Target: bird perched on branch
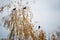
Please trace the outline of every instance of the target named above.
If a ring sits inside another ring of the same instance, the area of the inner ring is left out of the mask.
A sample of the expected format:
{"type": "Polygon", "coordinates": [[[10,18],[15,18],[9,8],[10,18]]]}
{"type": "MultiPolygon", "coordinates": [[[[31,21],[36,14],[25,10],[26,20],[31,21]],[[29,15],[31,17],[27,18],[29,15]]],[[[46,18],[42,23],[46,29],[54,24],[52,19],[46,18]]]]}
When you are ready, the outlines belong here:
{"type": "Polygon", "coordinates": [[[25,9],[26,9],[26,7],[22,8],[25,9]]]}
{"type": "Polygon", "coordinates": [[[40,29],[40,26],[38,26],[38,29],[40,29]]]}
{"type": "Polygon", "coordinates": [[[15,10],[16,10],[16,8],[12,9],[15,10]]]}

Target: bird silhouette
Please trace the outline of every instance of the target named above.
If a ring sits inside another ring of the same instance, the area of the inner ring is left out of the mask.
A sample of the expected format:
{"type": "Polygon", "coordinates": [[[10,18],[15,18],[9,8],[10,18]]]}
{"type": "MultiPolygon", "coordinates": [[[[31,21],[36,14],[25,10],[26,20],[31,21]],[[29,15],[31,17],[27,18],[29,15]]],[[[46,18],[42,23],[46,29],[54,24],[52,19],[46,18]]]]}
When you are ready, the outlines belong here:
{"type": "Polygon", "coordinates": [[[40,29],[40,26],[38,26],[38,29],[40,29]]]}
{"type": "Polygon", "coordinates": [[[26,7],[22,8],[25,9],[26,9],[26,7]]]}
{"type": "Polygon", "coordinates": [[[15,10],[16,10],[16,8],[12,9],[15,10]]]}

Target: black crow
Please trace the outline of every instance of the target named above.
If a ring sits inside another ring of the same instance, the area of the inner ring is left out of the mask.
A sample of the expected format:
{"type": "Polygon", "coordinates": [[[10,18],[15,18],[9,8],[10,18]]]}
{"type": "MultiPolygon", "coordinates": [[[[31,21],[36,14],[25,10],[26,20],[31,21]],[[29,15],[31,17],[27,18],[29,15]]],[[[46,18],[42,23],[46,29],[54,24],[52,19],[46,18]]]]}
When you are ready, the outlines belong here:
{"type": "Polygon", "coordinates": [[[25,9],[26,9],[26,7],[22,8],[25,9]]]}
{"type": "Polygon", "coordinates": [[[38,29],[40,29],[40,26],[38,26],[38,29]]]}
{"type": "Polygon", "coordinates": [[[16,8],[12,9],[15,10],[16,10],[16,8]]]}

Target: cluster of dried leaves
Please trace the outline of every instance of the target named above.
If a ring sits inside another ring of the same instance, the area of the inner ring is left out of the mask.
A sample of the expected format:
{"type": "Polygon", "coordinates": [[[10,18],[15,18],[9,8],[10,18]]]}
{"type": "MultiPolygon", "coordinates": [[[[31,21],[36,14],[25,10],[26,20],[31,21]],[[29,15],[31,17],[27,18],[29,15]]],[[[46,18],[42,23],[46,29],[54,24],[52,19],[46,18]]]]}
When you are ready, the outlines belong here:
{"type": "Polygon", "coordinates": [[[24,8],[20,9],[17,10],[15,8],[10,15],[8,16],[10,16],[10,20],[6,20],[6,18],[2,18],[5,20],[4,26],[7,25],[7,28],[10,29],[10,33],[9,40],[15,40],[13,39],[18,40],[46,40],[46,37],[45,32],[44,34],[42,30],[38,38],[37,39],[34,33],[33,28],[34,27],[32,23],[31,24],[31,20],[28,12],[30,11],[27,11],[27,6],[26,8],[22,9],[24,8]]]}
{"type": "Polygon", "coordinates": [[[46,40],[46,37],[45,32],[44,34],[42,30],[41,32],[38,37],[38,39],[36,36],[34,31],[33,30],[34,25],[31,23],[31,19],[32,19],[31,15],[32,13],[29,9],[29,7],[21,7],[23,8],[19,8],[17,11],[16,8],[13,9],[11,14],[5,17],[3,17],[3,19],[5,22],[4,21],[4,26],[8,26],[6,27],[10,30],[10,34],[8,39],[11,40],[46,40]],[[6,17],[10,16],[9,17],[9,18],[6,17]],[[6,18],[7,18],[7,19],[6,20],[6,18]]]}

